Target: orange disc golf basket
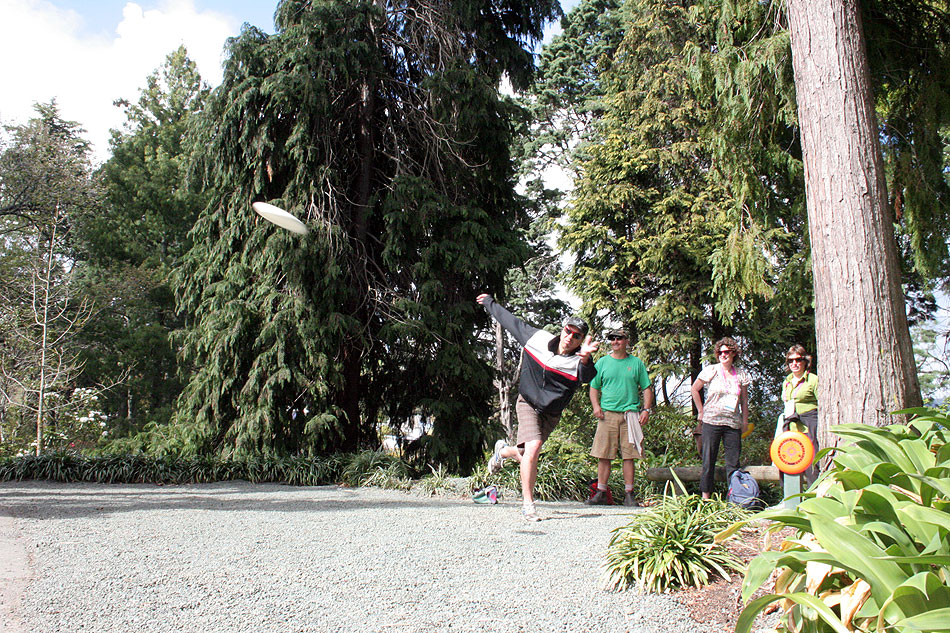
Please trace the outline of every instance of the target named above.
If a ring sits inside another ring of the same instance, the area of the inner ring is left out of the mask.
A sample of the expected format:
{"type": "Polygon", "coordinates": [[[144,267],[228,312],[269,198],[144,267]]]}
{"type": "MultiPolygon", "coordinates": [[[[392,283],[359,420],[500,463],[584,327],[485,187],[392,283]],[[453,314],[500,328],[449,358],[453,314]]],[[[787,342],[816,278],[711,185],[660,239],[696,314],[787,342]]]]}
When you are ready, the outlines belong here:
{"type": "Polygon", "coordinates": [[[804,472],[811,464],[814,458],[815,452],[813,443],[807,435],[798,431],[789,430],[782,433],[771,442],[770,455],[773,462],[781,472],[787,475],[798,475],[804,472]]]}
{"type": "Polygon", "coordinates": [[[784,424],[783,415],[778,422],[780,430],[784,425],[786,430],[777,434],[770,447],[770,456],[773,462],[780,472],[784,474],[783,480],[784,508],[791,509],[796,507],[801,498],[804,489],[801,473],[807,470],[812,463],[815,455],[814,444],[808,435],[797,430],[788,429],[788,425],[784,424]]]}

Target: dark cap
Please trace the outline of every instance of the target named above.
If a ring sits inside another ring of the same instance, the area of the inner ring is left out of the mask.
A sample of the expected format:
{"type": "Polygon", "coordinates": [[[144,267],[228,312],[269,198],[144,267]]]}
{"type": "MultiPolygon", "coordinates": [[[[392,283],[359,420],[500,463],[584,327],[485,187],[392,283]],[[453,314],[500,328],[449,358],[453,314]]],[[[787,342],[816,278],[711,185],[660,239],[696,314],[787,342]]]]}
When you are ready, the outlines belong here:
{"type": "Polygon", "coordinates": [[[609,336],[617,336],[625,339],[629,338],[626,330],[621,328],[616,328],[618,329],[613,329],[608,331],[606,335],[609,336]]]}
{"type": "Polygon", "coordinates": [[[570,326],[575,328],[580,331],[582,335],[586,335],[589,330],[587,323],[582,319],[576,316],[570,316],[565,318],[563,322],[563,326],[570,326]]]}

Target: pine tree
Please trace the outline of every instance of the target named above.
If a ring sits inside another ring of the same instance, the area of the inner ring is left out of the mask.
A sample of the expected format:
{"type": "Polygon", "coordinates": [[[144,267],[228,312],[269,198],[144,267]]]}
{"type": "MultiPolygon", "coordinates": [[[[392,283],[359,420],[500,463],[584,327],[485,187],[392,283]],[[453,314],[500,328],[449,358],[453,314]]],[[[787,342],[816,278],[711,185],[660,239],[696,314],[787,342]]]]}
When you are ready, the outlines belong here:
{"type": "Polygon", "coordinates": [[[693,2],[667,3],[644,1],[627,3],[622,22],[624,37],[606,71],[599,76],[604,114],[596,122],[598,137],[577,151],[581,175],[568,210],[568,220],[561,242],[576,258],[571,277],[572,288],[584,299],[587,311],[628,327],[637,342],[637,353],[647,360],[665,388],[665,378],[698,375],[707,344],[727,332],[748,340],[752,359],[774,353],[774,341],[801,329],[795,322],[775,317],[769,306],[789,293],[785,272],[798,260],[802,240],[780,226],[767,224],[764,214],[744,207],[716,171],[703,134],[709,122],[710,102],[692,89],[687,53],[694,47],[708,47],[714,39],[714,16],[705,15],[693,2]]]}
{"type": "Polygon", "coordinates": [[[83,248],[78,272],[85,295],[101,307],[85,332],[84,377],[93,382],[116,382],[122,376],[122,383],[99,402],[111,419],[106,438],[113,439],[136,433],[148,424],[166,426],[181,388],[175,349],[168,336],[181,326],[168,276],[190,245],[188,236],[206,196],[187,185],[188,152],[184,144],[190,118],[201,110],[209,92],[183,46],[167,56],[164,65],[149,75],[137,101],[120,100],[115,103],[125,109],[127,120],[122,130],[112,130],[111,156],[97,173],[105,193],[103,209],[83,224],[83,248]]]}
{"type": "Polygon", "coordinates": [[[499,96],[497,87],[504,71],[520,86],[529,78],[531,55],[521,46],[539,38],[544,21],[558,10],[553,1],[399,3],[285,0],[278,6],[274,36],[249,27],[229,43],[223,83],[212,96],[196,130],[196,175],[214,195],[193,229],[194,244],[178,271],[180,304],[193,321],[182,337],[186,360],[196,368],[179,402],[178,422],[193,429],[198,451],[312,453],[376,445],[376,426],[385,418],[395,428],[421,417],[434,430],[415,448],[419,456],[465,471],[479,458],[485,431],[483,413],[492,392],[487,350],[472,343],[475,328],[488,322],[473,300],[478,290],[500,288],[506,270],[527,256],[516,229],[525,220],[514,192],[509,146],[513,105],[499,96]],[[305,219],[312,231],[302,239],[260,222],[249,210],[253,200],[268,200],[305,219]]]}

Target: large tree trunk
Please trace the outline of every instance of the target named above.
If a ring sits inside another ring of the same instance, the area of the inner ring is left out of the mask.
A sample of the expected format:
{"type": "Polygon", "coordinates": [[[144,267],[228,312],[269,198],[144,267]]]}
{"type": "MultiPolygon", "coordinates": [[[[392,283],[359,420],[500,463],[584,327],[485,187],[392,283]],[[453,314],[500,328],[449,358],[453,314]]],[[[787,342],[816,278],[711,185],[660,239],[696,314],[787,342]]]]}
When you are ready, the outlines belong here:
{"type": "Polygon", "coordinates": [[[891,211],[888,207],[880,146],[859,9],[855,0],[788,0],[788,10],[795,81],[805,167],[807,206],[813,263],[818,353],[820,360],[819,413],[821,446],[837,445],[829,430],[835,424],[861,422],[878,426],[895,421],[889,413],[921,402],[906,316],[891,211]]]}
{"type": "MultiPolygon", "coordinates": [[[[693,332],[693,340],[689,350],[690,380],[689,382],[690,386],[694,383],[702,368],[702,336],[699,327],[695,326],[693,332]]],[[[695,404],[690,398],[692,409],[692,416],[695,417],[699,414],[695,404]]]]}
{"type": "Polygon", "coordinates": [[[500,323],[495,322],[495,375],[494,384],[497,390],[499,398],[499,417],[506,434],[506,438],[511,442],[514,438],[514,429],[512,421],[510,396],[511,392],[511,382],[508,378],[509,374],[505,373],[504,354],[504,332],[500,323]]]}

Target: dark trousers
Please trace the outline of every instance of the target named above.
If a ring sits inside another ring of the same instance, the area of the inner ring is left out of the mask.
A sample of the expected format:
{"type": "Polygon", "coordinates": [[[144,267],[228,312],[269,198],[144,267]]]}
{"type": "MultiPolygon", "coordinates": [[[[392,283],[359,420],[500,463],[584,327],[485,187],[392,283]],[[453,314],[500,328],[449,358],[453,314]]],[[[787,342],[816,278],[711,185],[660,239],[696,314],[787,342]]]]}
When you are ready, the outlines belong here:
{"type": "MultiPolygon", "coordinates": [[[[809,412],[799,414],[800,419],[807,429],[807,433],[814,446],[815,452],[817,453],[819,446],[817,434],[818,428],[818,414],[817,409],[809,412]]],[[[819,472],[818,463],[816,459],[812,464],[803,474],[806,487],[810,487],[817,477],[819,472]]]]}
{"type": "Polygon", "coordinates": [[[702,428],[702,459],[703,463],[700,481],[700,491],[706,493],[714,492],[715,468],[719,450],[720,440],[723,446],[727,482],[733,471],[738,469],[741,450],[741,430],[728,427],[703,423],[702,428]]]}

